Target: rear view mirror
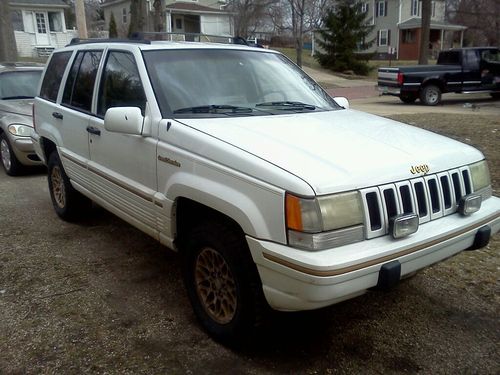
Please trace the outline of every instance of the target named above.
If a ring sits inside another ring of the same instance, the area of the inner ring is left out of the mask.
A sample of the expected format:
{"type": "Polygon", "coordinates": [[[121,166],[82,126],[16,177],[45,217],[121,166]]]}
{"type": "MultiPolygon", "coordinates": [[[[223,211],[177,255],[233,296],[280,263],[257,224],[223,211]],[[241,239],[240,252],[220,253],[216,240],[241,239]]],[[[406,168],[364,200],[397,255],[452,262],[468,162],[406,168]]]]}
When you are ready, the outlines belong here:
{"type": "Polygon", "coordinates": [[[125,134],[142,135],[144,119],[141,112],[141,109],[137,107],[114,107],[108,109],[105,114],[104,121],[104,125],[105,129],[111,132],[123,133],[125,134]]]}

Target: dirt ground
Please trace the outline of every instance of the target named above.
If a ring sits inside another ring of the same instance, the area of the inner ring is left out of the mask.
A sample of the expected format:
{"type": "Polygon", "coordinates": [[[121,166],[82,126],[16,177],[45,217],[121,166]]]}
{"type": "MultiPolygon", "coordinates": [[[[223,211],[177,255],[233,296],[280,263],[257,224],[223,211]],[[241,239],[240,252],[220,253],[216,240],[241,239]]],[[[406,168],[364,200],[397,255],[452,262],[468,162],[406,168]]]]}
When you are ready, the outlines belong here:
{"type": "MultiPolygon", "coordinates": [[[[180,277],[178,256],[162,247],[152,239],[103,210],[96,207],[91,217],[78,224],[65,223],[57,218],[51,206],[45,176],[42,172],[12,179],[0,171],[0,343],[0,374],[51,373],[64,374],[96,373],[109,374],[320,374],[463,373],[500,374],[500,322],[499,258],[500,240],[499,234],[482,250],[467,252],[429,268],[406,280],[389,292],[371,292],[356,299],[314,312],[291,314],[276,314],[257,342],[235,351],[215,343],[199,327],[189,304],[180,277]]],[[[475,113],[466,115],[434,114],[400,115],[395,118],[457,139],[480,148],[489,160],[495,194],[500,196],[500,116],[487,116],[475,113]]]]}

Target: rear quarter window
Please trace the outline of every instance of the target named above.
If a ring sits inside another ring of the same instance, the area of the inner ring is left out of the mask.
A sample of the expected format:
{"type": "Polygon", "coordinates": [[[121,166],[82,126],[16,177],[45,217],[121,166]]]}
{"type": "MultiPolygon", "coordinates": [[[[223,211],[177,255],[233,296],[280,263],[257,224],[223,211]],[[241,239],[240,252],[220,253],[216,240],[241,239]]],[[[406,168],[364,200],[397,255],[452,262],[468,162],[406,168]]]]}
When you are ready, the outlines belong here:
{"type": "Polygon", "coordinates": [[[57,52],[53,54],[51,59],[47,67],[43,80],[40,92],[40,97],[55,102],[57,98],[58,93],[60,84],[67,64],[72,54],[72,51],[67,51],[65,52],[57,52]]]}
{"type": "Polygon", "coordinates": [[[441,52],[439,55],[438,59],[437,64],[442,65],[461,65],[460,52],[458,51],[447,51],[445,52],[441,52]]]}

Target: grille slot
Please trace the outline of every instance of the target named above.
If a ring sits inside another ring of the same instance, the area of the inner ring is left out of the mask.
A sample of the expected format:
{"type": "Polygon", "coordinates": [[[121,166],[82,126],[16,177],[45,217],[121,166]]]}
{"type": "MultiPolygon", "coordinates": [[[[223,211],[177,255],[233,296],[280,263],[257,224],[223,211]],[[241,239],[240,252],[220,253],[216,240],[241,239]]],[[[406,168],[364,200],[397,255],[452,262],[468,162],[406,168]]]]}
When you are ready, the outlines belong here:
{"type": "Polygon", "coordinates": [[[414,213],[418,215],[420,224],[457,212],[457,206],[462,196],[474,192],[468,167],[458,169],[399,182],[361,190],[365,214],[366,239],[377,237],[388,233],[388,223],[391,218],[402,213],[414,213]]]}
{"type": "Polygon", "coordinates": [[[374,191],[366,195],[366,199],[368,207],[370,218],[370,227],[373,232],[382,228],[381,215],[380,208],[377,195],[374,191]]]}

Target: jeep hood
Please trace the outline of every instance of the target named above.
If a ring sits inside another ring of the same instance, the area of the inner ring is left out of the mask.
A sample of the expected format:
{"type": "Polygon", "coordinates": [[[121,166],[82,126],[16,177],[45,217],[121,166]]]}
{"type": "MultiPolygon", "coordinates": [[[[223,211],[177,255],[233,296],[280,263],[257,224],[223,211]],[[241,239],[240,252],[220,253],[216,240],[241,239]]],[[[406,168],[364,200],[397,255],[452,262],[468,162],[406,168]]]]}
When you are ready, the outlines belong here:
{"type": "MultiPolygon", "coordinates": [[[[203,119],[182,119],[181,122],[211,136],[235,146],[283,169],[307,182],[318,195],[350,190],[417,177],[410,172],[411,166],[428,165],[430,173],[435,173],[478,161],[483,159],[483,155],[472,147],[434,133],[384,118],[352,110],[338,110],[334,111],[266,116],[238,117],[203,119]]],[[[259,171],[241,171],[259,178],[259,171]]],[[[230,166],[230,160],[218,160],[222,163],[230,166]]]]}

